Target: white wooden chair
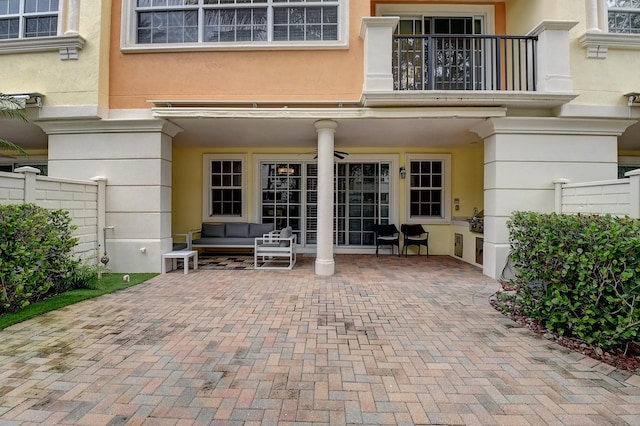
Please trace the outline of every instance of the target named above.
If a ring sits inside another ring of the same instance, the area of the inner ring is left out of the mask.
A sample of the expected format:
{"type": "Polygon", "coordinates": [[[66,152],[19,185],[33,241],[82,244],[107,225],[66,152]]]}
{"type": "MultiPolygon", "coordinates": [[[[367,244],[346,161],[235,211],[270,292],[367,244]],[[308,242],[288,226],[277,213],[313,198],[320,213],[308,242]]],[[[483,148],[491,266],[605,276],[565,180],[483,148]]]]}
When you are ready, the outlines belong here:
{"type": "Polygon", "coordinates": [[[291,227],[287,227],[280,230],[273,231],[260,237],[255,238],[254,249],[254,269],[286,269],[291,270],[294,266],[296,262],[296,254],[295,247],[297,240],[296,235],[292,233],[291,227]]]}

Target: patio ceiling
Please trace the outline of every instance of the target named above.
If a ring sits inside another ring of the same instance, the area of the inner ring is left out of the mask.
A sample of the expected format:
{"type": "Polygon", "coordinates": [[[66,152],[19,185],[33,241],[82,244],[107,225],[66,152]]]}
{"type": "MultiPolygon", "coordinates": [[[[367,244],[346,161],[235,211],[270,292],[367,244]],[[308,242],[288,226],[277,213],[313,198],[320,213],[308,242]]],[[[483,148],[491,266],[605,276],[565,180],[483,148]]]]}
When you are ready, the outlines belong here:
{"type": "MultiPolygon", "coordinates": [[[[230,146],[239,147],[273,147],[315,149],[317,140],[314,122],[320,119],[335,116],[325,111],[325,116],[315,115],[284,119],[280,117],[192,117],[170,116],[164,117],[184,130],[176,136],[175,143],[181,146],[214,147],[230,146]]],[[[402,118],[396,117],[357,117],[353,116],[334,119],[339,123],[336,132],[336,147],[381,147],[388,146],[445,148],[463,147],[480,141],[475,133],[470,132],[470,128],[482,121],[485,117],[431,116],[402,118]]],[[[37,125],[14,120],[0,119],[0,137],[11,141],[26,149],[47,149],[47,136],[37,125]]],[[[619,150],[640,150],[640,122],[630,126],[619,139],[619,150]]]]}
{"type": "MultiPolygon", "coordinates": [[[[335,136],[335,147],[379,147],[396,146],[409,147],[426,146],[435,148],[467,146],[481,141],[477,135],[468,130],[485,119],[477,118],[444,119],[430,118],[416,119],[336,119],[338,124],[335,136]]],[[[170,120],[183,129],[174,140],[177,144],[186,146],[213,147],[229,146],[238,147],[274,147],[315,149],[317,145],[317,135],[314,124],[318,119],[290,119],[285,122],[277,119],[248,119],[218,118],[200,119],[181,118],[170,120]]]]}

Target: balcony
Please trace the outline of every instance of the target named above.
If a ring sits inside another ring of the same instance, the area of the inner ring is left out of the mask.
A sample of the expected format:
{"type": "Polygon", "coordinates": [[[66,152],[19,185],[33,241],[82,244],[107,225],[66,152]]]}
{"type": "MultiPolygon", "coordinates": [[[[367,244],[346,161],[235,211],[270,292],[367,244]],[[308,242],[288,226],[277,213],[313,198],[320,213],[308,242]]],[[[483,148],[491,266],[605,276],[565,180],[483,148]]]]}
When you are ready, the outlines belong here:
{"type": "Polygon", "coordinates": [[[393,50],[392,65],[394,90],[465,90],[536,91],[536,62],[537,36],[470,36],[466,35],[444,36],[420,35],[395,35],[393,39],[393,50]]]}
{"type": "Polygon", "coordinates": [[[572,21],[544,21],[524,35],[394,35],[399,17],[370,17],[363,18],[360,36],[364,41],[364,81],[361,101],[363,105],[372,107],[411,106],[465,107],[556,108],[574,99],[578,95],[573,90],[570,66],[569,31],[577,23],[572,21]]]}

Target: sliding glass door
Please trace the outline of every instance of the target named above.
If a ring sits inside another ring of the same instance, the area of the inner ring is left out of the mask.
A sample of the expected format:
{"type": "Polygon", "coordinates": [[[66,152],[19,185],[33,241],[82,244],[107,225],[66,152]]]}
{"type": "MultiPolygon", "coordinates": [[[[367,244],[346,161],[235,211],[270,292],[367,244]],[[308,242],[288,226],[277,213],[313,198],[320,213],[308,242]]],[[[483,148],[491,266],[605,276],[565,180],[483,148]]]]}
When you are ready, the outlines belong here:
{"type": "MultiPolygon", "coordinates": [[[[375,223],[389,224],[390,210],[390,162],[340,162],[335,165],[334,226],[334,244],[338,246],[371,246],[375,245],[373,229],[375,223]]],[[[298,243],[305,246],[317,244],[317,206],[323,201],[318,199],[317,188],[317,164],[313,162],[299,162],[261,162],[261,204],[260,209],[262,223],[275,223],[276,230],[289,225],[298,236],[298,243]]]]}

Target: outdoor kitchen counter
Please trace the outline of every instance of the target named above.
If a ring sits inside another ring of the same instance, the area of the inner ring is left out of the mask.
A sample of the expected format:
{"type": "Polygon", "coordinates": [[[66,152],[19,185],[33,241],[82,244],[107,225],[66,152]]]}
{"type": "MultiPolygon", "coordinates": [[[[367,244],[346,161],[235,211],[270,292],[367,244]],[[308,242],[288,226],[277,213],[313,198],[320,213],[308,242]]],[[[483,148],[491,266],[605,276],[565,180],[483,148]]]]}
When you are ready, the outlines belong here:
{"type": "Polygon", "coordinates": [[[483,234],[469,231],[469,221],[465,218],[452,218],[450,229],[451,235],[451,255],[466,262],[478,266],[482,266],[476,262],[476,239],[478,238],[483,239],[483,234]],[[459,233],[462,237],[463,253],[462,258],[455,256],[455,235],[459,233]]]}

